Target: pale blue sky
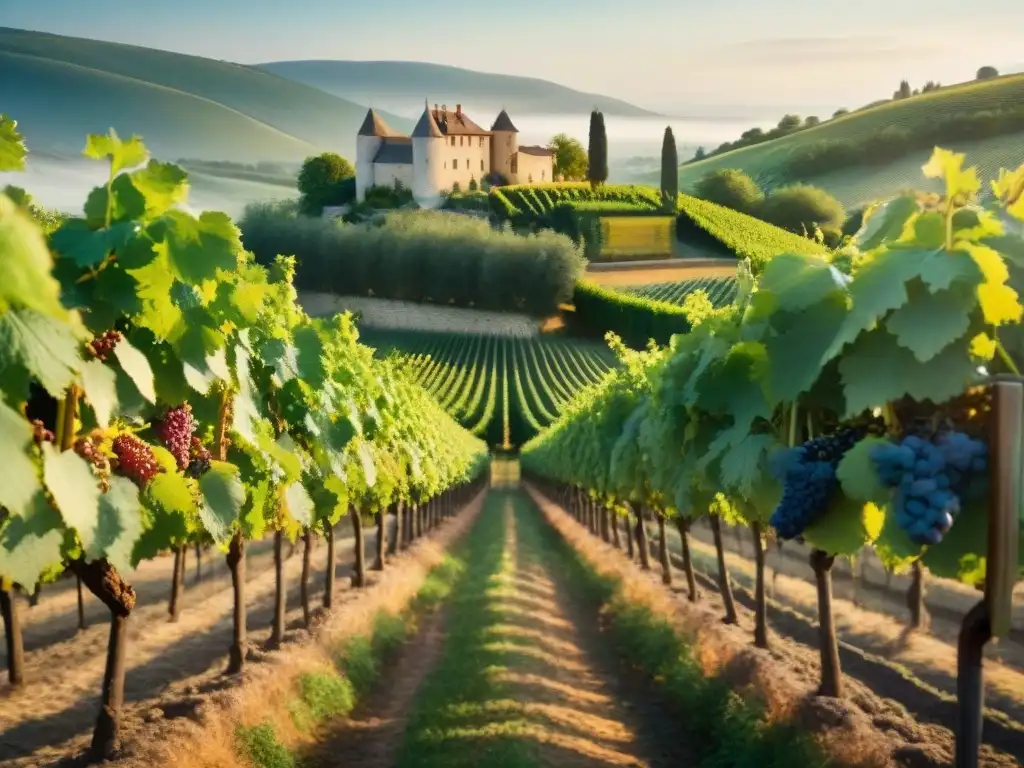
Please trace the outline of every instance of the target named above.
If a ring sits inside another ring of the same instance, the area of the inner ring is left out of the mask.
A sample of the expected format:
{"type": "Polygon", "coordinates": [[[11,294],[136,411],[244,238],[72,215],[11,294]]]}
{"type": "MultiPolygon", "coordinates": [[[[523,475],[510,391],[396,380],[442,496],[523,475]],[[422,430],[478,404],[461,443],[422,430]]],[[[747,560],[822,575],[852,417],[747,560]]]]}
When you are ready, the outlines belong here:
{"type": "Polygon", "coordinates": [[[503,5],[492,0],[421,2],[410,0],[153,0],[93,3],[82,0],[0,0],[0,26],[18,27],[154,47],[246,63],[288,59],[389,59],[430,61],[488,71],[539,77],[580,89],[614,95],[660,111],[685,112],[688,106],[740,111],[776,106],[854,106],[889,95],[904,76],[916,86],[931,78],[946,83],[970,79],[979,65],[1024,65],[1024,3],[1019,0],[811,0],[634,0],[517,0],[503,5]]]}

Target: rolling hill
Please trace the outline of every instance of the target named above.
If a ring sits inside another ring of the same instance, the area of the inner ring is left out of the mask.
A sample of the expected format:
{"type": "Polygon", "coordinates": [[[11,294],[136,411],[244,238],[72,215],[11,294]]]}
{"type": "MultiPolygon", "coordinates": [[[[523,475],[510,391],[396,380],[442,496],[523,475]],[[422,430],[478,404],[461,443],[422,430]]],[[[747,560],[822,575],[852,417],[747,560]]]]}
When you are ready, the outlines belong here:
{"type": "MultiPolygon", "coordinates": [[[[749,173],[767,191],[783,183],[777,170],[792,154],[810,143],[826,140],[859,140],[893,125],[912,132],[941,116],[1011,108],[1024,102],[1024,75],[1009,75],[995,79],[952,86],[904,100],[888,102],[858,110],[808,129],[760,144],[738,149],[697,162],[681,165],[679,171],[680,191],[689,191],[710,170],[737,168],[749,173]]],[[[920,168],[930,155],[930,149],[921,149],[886,165],[858,167],[800,179],[825,188],[849,208],[896,192],[905,187],[927,188],[920,168]]],[[[1013,168],[1024,162],[1024,125],[1019,133],[976,140],[943,142],[943,147],[968,153],[968,164],[979,166],[984,178],[989,178],[1001,167],[1013,168]]],[[[657,184],[656,173],[644,178],[657,184]]]]}
{"type": "Polygon", "coordinates": [[[431,63],[394,61],[352,61],[307,60],[274,62],[258,65],[260,69],[313,86],[339,97],[363,103],[370,103],[394,110],[400,105],[420,106],[424,97],[432,100],[457,99],[463,104],[496,112],[506,108],[512,115],[587,114],[596,107],[607,114],[632,117],[653,117],[654,113],[617,99],[578,91],[541,79],[481,72],[431,63]]]}
{"type": "MultiPolygon", "coordinates": [[[[356,132],[365,115],[365,107],[271,73],[228,62],[133,46],[0,27],[0,102],[3,112],[17,119],[31,149],[57,154],[79,154],[87,132],[104,132],[112,125],[120,134],[140,134],[156,155],[166,158],[184,157],[243,162],[258,160],[297,161],[321,148],[353,154],[356,132]]],[[[385,118],[397,129],[411,129],[411,121],[385,113],[385,118]]]]}

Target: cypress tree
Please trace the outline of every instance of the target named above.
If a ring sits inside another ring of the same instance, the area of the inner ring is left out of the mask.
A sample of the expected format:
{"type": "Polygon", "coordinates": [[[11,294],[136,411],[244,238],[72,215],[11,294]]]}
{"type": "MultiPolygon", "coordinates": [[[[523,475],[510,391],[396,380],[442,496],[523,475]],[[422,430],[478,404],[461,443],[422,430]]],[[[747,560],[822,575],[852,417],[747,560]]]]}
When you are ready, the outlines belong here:
{"type": "Polygon", "coordinates": [[[674,213],[678,194],[678,161],[677,148],[672,127],[667,125],[664,135],[661,159],[661,189],[662,199],[667,212],[674,213]]]}
{"type": "Polygon", "coordinates": [[[595,109],[591,114],[589,136],[588,159],[588,179],[593,187],[597,187],[608,179],[608,170],[607,138],[603,115],[600,111],[595,109]]]}

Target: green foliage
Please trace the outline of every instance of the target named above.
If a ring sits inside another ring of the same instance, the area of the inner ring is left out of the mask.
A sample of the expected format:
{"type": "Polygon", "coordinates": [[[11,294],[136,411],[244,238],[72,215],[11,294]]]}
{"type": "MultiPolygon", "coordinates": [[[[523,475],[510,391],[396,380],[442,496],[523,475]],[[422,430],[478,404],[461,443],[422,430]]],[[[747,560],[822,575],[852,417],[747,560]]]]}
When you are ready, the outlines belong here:
{"type": "Polygon", "coordinates": [[[678,156],[675,138],[671,126],[665,128],[661,158],[661,192],[665,207],[671,214],[675,212],[678,193],[678,156]]]}
{"type": "Polygon", "coordinates": [[[688,296],[700,291],[706,295],[714,309],[733,303],[737,295],[738,281],[733,277],[704,277],[673,282],[659,283],[641,286],[633,286],[623,287],[624,291],[653,301],[677,305],[682,305],[688,296]]]}
{"type": "Polygon", "coordinates": [[[344,182],[355,177],[355,170],[350,162],[333,152],[327,152],[320,155],[308,157],[304,162],[299,173],[297,186],[301,195],[300,208],[306,216],[319,216],[325,206],[337,206],[352,202],[354,198],[354,186],[344,182]]]}
{"type": "Polygon", "coordinates": [[[313,720],[318,723],[334,717],[346,716],[354,709],[358,688],[348,679],[324,672],[318,673],[305,673],[299,677],[298,682],[302,702],[306,705],[313,720]]]}
{"type": "Polygon", "coordinates": [[[557,176],[563,176],[565,181],[578,181],[586,178],[588,169],[588,156],[586,150],[578,140],[563,133],[559,133],[552,138],[548,144],[548,148],[554,151],[554,162],[553,173],[557,176]]]}
{"type": "Polygon", "coordinates": [[[679,306],[610,289],[582,280],[577,286],[573,301],[575,309],[573,321],[576,326],[603,337],[606,332],[613,332],[627,344],[636,348],[644,348],[652,338],[656,343],[665,344],[675,333],[686,333],[690,328],[686,312],[679,306]]]}
{"type": "Polygon", "coordinates": [[[603,113],[596,109],[591,113],[589,132],[587,180],[596,188],[608,180],[608,142],[603,113]]]}
{"type": "Polygon", "coordinates": [[[837,230],[843,225],[846,215],[842,205],[833,197],[823,190],[806,184],[797,184],[780,188],[774,191],[763,200],[757,208],[756,215],[763,220],[781,228],[799,234],[813,232],[816,228],[837,230]]]}
{"type": "Polygon", "coordinates": [[[341,226],[330,222],[267,216],[262,208],[257,215],[245,216],[240,223],[243,241],[260,264],[269,265],[279,253],[297,256],[296,286],[301,290],[328,291],[343,295],[371,296],[548,316],[572,296],[572,288],[585,264],[570,240],[549,232],[527,237],[494,229],[484,220],[449,212],[405,211],[390,213],[380,222],[341,226]]]}
{"type": "Polygon", "coordinates": [[[733,210],[754,215],[764,198],[764,193],[753,179],[742,171],[735,169],[722,169],[709,172],[698,183],[694,189],[695,196],[733,210]]]}
{"type": "Polygon", "coordinates": [[[251,764],[257,768],[295,768],[295,759],[284,745],[279,741],[273,725],[265,723],[257,726],[247,727],[239,727],[236,732],[236,740],[239,752],[251,764]]]}
{"type": "Polygon", "coordinates": [[[994,67],[986,65],[979,68],[976,74],[976,80],[986,80],[999,77],[999,71],[994,67]]]}

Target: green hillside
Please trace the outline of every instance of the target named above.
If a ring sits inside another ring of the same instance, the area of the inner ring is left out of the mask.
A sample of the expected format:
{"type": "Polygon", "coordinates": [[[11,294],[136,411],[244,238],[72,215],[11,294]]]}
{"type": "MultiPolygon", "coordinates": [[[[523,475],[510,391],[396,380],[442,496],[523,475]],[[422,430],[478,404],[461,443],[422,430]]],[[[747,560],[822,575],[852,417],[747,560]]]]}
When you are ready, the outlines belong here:
{"type": "MultiPolygon", "coordinates": [[[[680,190],[689,191],[710,170],[737,168],[749,173],[766,191],[786,182],[780,171],[790,158],[811,144],[824,141],[860,141],[889,129],[911,131],[928,129],[935,121],[958,115],[1019,109],[1024,102],[1024,78],[1023,74],[947,87],[907,99],[888,102],[856,111],[784,137],[679,166],[680,190]]],[[[848,207],[895,192],[912,182],[914,186],[921,187],[920,167],[932,151],[930,145],[885,165],[861,166],[799,179],[825,188],[848,207]]],[[[966,152],[979,163],[983,174],[1002,167],[1017,167],[1024,159],[1024,123],[1019,132],[972,141],[942,141],[943,147],[966,152]]],[[[655,176],[648,179],[656,184],[655,176]]]]}
{"type": "MultiPolygon", "coordinates": [[[[140,134],[156,156],[245,161],[263,160],[296,161],[319,149],[332,149],[351,155],[354,151],[356,131],[365,115],[365,107],[302,84],[238,64],[140,47],[0,27],[0,109],[18,120],[31,149],[55,153],[80,152],[84,134],[114,127],[120,134],[140,134]]],[[[411,122],[390,114],[384,116],[397,129],[410,129],[411,122]]]]}
{"type": "Polygon", "coordinates": [[[512,114],[549,114],[588,113],[595,107],[610,115],[633,117],[654,117],[654,113],[623,101],[602,95],[581,92],[542,79],[482,72],[426,62],[303,60],[274,62],[257,65],[262,69],[321,89],[337,96],[362,103],[370,99],[387,101],[410,102],[410,94],[423,94],[434,99],[446,97],[479,107],[505,108],[512,114]]]}

